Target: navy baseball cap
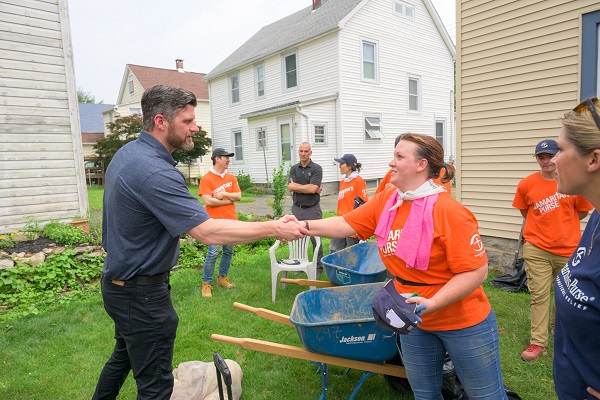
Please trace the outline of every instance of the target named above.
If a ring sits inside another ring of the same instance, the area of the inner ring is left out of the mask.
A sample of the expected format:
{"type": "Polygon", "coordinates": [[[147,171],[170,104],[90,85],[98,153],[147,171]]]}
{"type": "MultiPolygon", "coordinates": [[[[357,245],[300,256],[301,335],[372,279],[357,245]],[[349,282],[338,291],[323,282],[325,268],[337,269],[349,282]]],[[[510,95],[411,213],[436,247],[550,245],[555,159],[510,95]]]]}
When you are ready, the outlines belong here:
{"type": "Polygon", "coordinates": [[[397,292],[394,286],[393,280],[389,280],[375,295],[372,304],[373,317],[377,325],[383,329],[393,331],[400,334],[408,334],[413,327],[420,323],[420,319],[416,313],[417,304],[406,303],[406,298],[397,292]]]}
{"type": "Polygon", "coordinates": [[[339,163],[347,163],[352,165],[356,165],[357,163],[357,158],[352,154],[345,154],[340,158],[334,158],[335,161],[339,163]]]}
{"type": "Polygon", "coordinates": [[[543,153],[554,155],[554,154],[558,153],[559,150],[556,141],[555,141],[551,139],[547,139],[542,141],[537,144],[534,155],[536,156],[543,153]]]}

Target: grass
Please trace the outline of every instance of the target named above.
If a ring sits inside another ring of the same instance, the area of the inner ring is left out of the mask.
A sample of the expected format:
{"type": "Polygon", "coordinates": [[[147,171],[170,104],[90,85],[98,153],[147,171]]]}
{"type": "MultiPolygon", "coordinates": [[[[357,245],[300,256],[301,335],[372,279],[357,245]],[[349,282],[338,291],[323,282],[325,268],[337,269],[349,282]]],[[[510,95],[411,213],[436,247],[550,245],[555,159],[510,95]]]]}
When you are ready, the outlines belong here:
{"type": "MultiPolygon", "coordinates": [[[[195,360],[210,362],[214,351],[219,351],[223,357],[235,360],[241,365],[243,373],[243,398],[255,400],[288,399],[317,399],[321,392],[321,377],[315,374],[316,366],[306,361],[248,350],[234,345],[210,341],[210,335],[214,333],[230,336],[252,338],[302,347],[296,329],[266,320],[231,306],[235,301],[289,315],[296,295],[307,288],[294,285],[278,290],[276,303],[271,302],[270,268],[267,247],[237,246],[229,278],[239,286],[231,291],[215,287],[212,300],[200,297],[202,269],[198,268],[182,268],[174,270],[171,281],[173,302],[180,318],[174,354],[174,367],[185,361],[195,360]]],[[[0,399],[87,399],[91,397],[99,374],[114,345],[112,322],[104,310],[98,286],[82,300],[57,306],[42,314],[12,321],[0,327],[0,399]]],[[[487,281],[484,287],[498,319],[502,368],[505,384],[527,400],[555,400],[552,376],[552,342],[548,345],[550,355],[530,364],[520,360],[520,354],[529,342],[529,295],[502,292],[492,287],[487,281]]],[[[327,399],[348,399],[361,375],[362,371],[352,371],[344,377],[342,368],[331,366],[327,399]]],[[[366,380],[357,397],[364,400],[413,399],[412,395],[401,395],[389,388],[381,375],[373,375],[366,380]]],[[[135,383],[130,373],[118,399],[136,399],[135,383]]],[[[98,187],[88,191],[91,203],[98,187]]],[[[329,246],[329,239],[323,239],[325,254],[329,246]]],[[[283,247],[279,255],[284,259],[285,251],[283,247]]],[[[324,212],[324,218],[336,214],[324,212]]]]}

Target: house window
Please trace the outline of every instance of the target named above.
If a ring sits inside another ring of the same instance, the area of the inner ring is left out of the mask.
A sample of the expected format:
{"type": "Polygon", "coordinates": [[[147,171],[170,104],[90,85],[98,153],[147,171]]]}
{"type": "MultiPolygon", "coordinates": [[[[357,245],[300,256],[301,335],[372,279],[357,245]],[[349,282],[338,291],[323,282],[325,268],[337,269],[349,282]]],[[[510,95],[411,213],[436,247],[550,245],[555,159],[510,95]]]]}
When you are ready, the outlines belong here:
{"type": "Polygon", "coordinates": [[[444,141],[445,143],[445,121],[443,120],[439,120],[435,122],[435,137],[442,147],[443,148],[445,148],[444,141]]]}
{"type": "Polygon", "coordinates": [[[581,78],[580,101],[591,96],[598,96],[600,93],[600,10],[582,15],[582,21],[581,40],[582,44],[581,51],[581,78]]]}
{"type": "Polygon", "coordinates": [[[415,9],[414,5],[411,4],[404,1],[394,1],[394,13],[409,19],[414,20],[415,14],[415,9]]]}
{"type": "Polygon", "coordinates": [[[230,76],[230,84],[231,100],[231,104],[235,104],[240,102],[240,96],[239,79],[239,75],[238,74],[230,76]]]}
{"type": "Polygon", "coordinates": [[[257,150],[265,149],[266,151],[267,147],[267,142],[266,129],[261,127],[256,129],[256,136],[257,150]]]}
{"type": "Polygon", "coordinates": [[[255,70],[256,74],[256,96],[260,98],[264,96],[265,94],[264,70],[264,69],[264,65],[258,65],[255,70]]]}
{"type": "Polygon", "coordinates": [[[131,116],[136,114],[141,115],[142,113],[142,109],[138,107],[129,107],[129,115],[131,116]]]}
{"type": "Polygon", "coordinates": [[[362,78],[366,80],[377,81],[377,47],[376,43],[364,41],[362,41],[362,78]]]}
{"type": "Polygon", "coordinates": [[[376,115],[371,115],[369,116],[365,116],[364,120],[365,134],[365,139],[380,139],[384,137],[381,131],[381,128],[383,125],[381,121],[381,117],[376,115]]]}
{"type": "Polygon", "coordinates": [[[414,112],[421,112],[420,105],[420,78],[416,77],[408,77],[408,110],[414,112]]]}
{"type": "Polygon", "coordinates": [[[325,124],[318,124],[318,123],[313,125],[314,139],[314,144],[317,145],[326,145],[327,143],[327,125],[325,124]]]}
{"type": "Polygon", "coordinates": [[[233,130],[232,131],[232,139],[234,146],[234,162],[244,162],[243,149],[242,130],[240,129],[235,129],[233,130]]]}
{"type": "Polygon", "coordinates": [[[128,87],[129,93],[133,93],[134,92],[134,88],[133,81],[129,81],[128,83],[128,87]]]}
{"type": "Polygon", "coordinates": [[[297,87],[298,83],[297,72],[297,54],[293,53],[288,55],[284,57],[285,79],[285,88],[289,89],[297,87]]]}

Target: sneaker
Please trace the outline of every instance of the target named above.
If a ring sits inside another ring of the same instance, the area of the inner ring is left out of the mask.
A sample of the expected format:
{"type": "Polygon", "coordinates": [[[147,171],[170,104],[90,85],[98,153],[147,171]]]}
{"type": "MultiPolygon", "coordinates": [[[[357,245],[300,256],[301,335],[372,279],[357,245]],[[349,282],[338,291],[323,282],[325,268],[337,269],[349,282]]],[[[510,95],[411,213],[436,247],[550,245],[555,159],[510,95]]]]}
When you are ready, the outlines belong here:
{"type": "Polygon", "coordinates": [[[202,297],[211,298],[212,296],[212,287],[209,282],[202,282],[202,297]]]}
{"type": "Polygon", "coordinates": [[[225,276],[219,276],[217,282],[217,286],[230,289],[228,288],[234,288],[235,286],[235,284],[230,283],[228,279],[227,275],[223,275],[225,276]]]}
{"type": "Polygon", "coordinates": [[[521,358],[525,361],[531,362],[537,360],[539,356],[543,355],[547,355],[547,353],[546,348],[538,345],[533,344],[529,344],[525,351],[521,354],[521,358]]]}

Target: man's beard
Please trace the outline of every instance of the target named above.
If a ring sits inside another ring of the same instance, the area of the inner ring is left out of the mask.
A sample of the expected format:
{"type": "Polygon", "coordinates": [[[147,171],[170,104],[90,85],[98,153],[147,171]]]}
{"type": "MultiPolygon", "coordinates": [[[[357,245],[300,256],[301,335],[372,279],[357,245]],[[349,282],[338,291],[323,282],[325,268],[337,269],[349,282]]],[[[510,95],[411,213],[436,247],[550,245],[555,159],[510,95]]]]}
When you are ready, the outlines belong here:
{"type": "Polygon", "coordinates": [[[171,147],[185,151],[191,151],[194,147],[194,143],[192,139],[188,144],[187,139],[187,135],[181,139],[174,133],[174,128],[171,124],[168,129],[167,139],[166,137],[167,142],[171,147]]]}

